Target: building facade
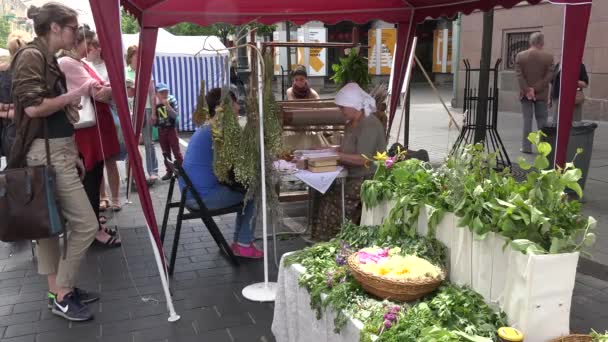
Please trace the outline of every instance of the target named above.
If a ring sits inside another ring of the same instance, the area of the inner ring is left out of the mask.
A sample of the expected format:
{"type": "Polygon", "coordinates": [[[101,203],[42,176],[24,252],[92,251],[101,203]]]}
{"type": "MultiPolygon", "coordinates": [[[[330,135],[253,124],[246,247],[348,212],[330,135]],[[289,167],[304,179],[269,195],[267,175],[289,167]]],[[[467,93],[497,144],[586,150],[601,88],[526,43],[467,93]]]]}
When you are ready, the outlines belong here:
{"type": "MultiPolygon", "coordinates": [[[[531,6],[524,3],[509,10],[495,9],[492,51],[492,66],[499,57],[503,60],[499,69],[499,85],[500,93],[499,110],[517,112],[521,110],[519,104],[519,90],[514,70],[514,59],[518,52],[527,49],[529,36],[534,32],[542,32],[545,36],[545,49],[554,55],[556,63],[561,59],[563,24],[563,7],[547,3],[531,6]]],[[[593,3],[583,60],[590,77],[590,85],[585,91],[587,99],[584,104],[583,115],[584,120],[599,120],[608,121],[608,1],[600,0],[593,3]]],[[[468,59],[473,67],[478,69],[481,51],[483,15],[480,11],[467,16],[463,16],[461,24],[459,85],[456,99],[458,105],[462,105],[462,97],[464,85],[464,74],[463,59],[468,59]]],[[[472,75],[472,83],[476,89],[477,75],[472,75]]]]}

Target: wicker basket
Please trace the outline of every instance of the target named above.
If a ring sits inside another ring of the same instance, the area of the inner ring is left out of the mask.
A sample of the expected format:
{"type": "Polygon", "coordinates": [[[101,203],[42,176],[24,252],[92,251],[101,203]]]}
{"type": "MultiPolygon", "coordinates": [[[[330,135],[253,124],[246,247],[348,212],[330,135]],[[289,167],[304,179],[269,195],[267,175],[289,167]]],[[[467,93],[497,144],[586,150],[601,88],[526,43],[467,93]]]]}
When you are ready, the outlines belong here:
{"type": "Polygon", "coordinates": [[[388,299],[396,301],[409,301],[417,299],[435,290],[442,282],[445,277],[443,270],[439,279],[401,280],[390,279],[374,275],[361,270],[357,257],[357,253],[353,253],[348,257],[347,262],[352,274],[361,285],[365,291],[377,297],[384,299],[388,299]]]}
{"type": "Polygon", "coordinates": [[[570,334],[572,335],[563,336],[552,340],[551,342],[592,342],[592,337],[588,335],[578,334],[570,334]]]}

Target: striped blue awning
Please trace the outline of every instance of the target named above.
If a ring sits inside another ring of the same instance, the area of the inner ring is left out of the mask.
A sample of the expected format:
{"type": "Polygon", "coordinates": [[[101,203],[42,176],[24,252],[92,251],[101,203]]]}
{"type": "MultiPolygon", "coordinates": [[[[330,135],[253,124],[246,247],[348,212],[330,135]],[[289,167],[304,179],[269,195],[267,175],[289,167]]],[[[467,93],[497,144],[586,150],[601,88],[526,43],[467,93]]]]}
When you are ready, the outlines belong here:
{"type": "Polygon", "coordinates": [[[160,56],[156,55],[153,67],[153,77],[156,82],[161,82],[167,84],[170,90],[170,94],[174,95],[179,104],[180,116],[178,126],[178,130],[183,131],[191,131],[195,130],[192,120],[192,114],[196,108],[197,100],[200,90],[200,84],[203,79],[205,82],[205,91],[215,88],[227,86],[229,82],[228,56],[223,55],[211,56],[160,56]]]}

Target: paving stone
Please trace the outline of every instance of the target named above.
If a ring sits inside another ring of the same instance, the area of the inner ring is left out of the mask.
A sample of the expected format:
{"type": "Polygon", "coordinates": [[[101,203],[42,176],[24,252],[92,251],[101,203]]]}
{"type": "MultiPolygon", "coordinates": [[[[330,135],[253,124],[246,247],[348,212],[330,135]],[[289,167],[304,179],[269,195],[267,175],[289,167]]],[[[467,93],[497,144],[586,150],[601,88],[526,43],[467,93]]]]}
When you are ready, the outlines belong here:
{"type": "Polygon", "coordinates": [[[32,302],[15,304],[13,308],[13,313],[20,313],[34,311],[38,311],[44,308],[46,308],[46,301],[38,301],[36,302],[32,302]]]}
{"type": "Polygon", "coordinates": [[[17,278],[21,278],[25,276],[27,271],[23,270],[15,270],[17,271],[4,272],[0,273],[0,280],[17,278]]]}
{"type": "Polygon", "coordinates": [[[18,337],[2,339],[1,338],[0,342],[35,342],[36,340],[36,335],[34,334],[30,335],[27,335],[18,337]]]}
{"type": "Polygon", "coordinates": [[[230,334],[235,342],[268,342],[275,341],[274,335],[272,333],[270,329],[270,325],[262,326],[264,325],[254,325],[250,326],[244,326],[238,327],[228,328],[230,334]]]}
{"type": "Polygon", "coordinates": [[[53,331],[48,332],[40,333],[36,336],[36,341],[53,342],[72,342],[91,341],[95,341],[99,335],[100,332],[99,325],[94,327],[88,326],[82,326],[78,323],[74,323],[71,327],[65,330],[53,331]]]}
{"type": "Polygon", "coordinates": [[[6,316],[0,316],[0,327],[4,327],[16,324],[31,322],[37,322],[40,318],[40,311],[35,311],[31,312],[17,314],[13,314],[6,316]]]}
{"type": "MultiPolygon", "coordinates": [[[[0,316],[3,316],[11,314],[13,311],[13,305],[8,305],[0,307],[0,316]]],[[[1,334],[0,336],[2,336],[1,334]]]]}

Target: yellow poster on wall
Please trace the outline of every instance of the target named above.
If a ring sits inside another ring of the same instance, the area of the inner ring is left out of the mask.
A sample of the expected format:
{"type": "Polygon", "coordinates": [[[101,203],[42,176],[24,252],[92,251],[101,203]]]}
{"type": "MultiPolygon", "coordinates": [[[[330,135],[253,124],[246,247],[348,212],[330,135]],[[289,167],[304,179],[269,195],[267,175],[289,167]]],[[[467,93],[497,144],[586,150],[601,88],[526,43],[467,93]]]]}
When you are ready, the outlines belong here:
{"type": "Polygon", "coordinates": [[[452,73],[452,30],[447,29],[434,30],[433,51],[433,72],[438,73],[452,73]]]}
{"type": "Polygon", "coordinates": [[[369,47],[368,52],[368,61],[369,73],[373,75],[390,75],[391,73],[392,62],[396,46],[397,31],[393,28],[384,28],[382,29],[373,29],[368,32],[368,43],[369,47]]]}

